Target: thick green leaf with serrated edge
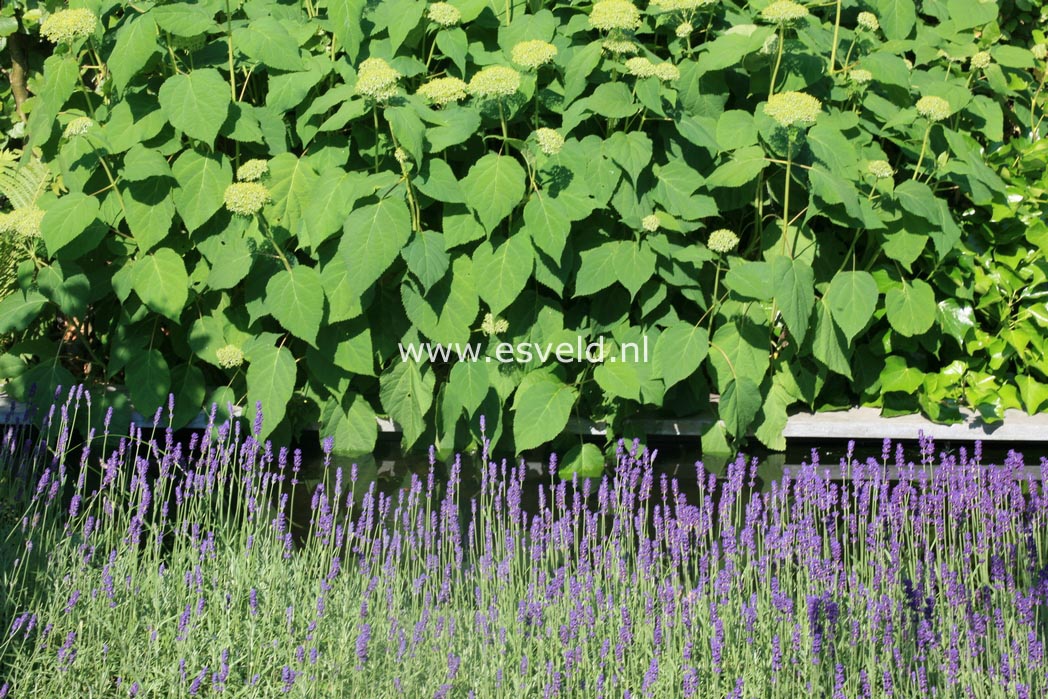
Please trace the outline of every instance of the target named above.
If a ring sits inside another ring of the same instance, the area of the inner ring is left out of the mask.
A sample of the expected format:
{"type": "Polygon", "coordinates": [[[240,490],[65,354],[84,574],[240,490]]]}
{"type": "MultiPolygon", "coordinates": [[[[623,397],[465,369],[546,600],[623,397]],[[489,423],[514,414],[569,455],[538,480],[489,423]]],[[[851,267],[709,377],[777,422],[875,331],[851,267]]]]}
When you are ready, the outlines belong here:
{"type": "Polygon", "coordinates": [[[346,55],[351,64],[355,64],[358,52],[365,35],[365,26],[362,21],[364,11],[367,6],[367,0],[341,0],[337,2],[329,3],[327,9],[332,31],[341,49],[346,55]]]}
{"type": "Polygon", "coordinates": [[[362,311],[360,300],[361,292],[355,290],[351,282],[349,268],[341,255],[337,255],[321,267],[321,278],[325,294],[328,300],[328,315],[327,322],[332,323],[353,318],[360,315],[362,311]]]}
{"type": "Polygon", "coordinates": [[[576,105],[584,104],[587,109],[592,112],[608,118],[625,118],[633,115],[638,111],[639,105],[633,101],[630,90],[623,82],[603,82],[597,86],[592,95],[584,100],[580,100],[576,105]]]}
{"type": "Polygon", "coordinates": [[[564,383],[557,377],[547,372],[531,372],[525,376],[516,390],[513,406],[513,432],[517,452],[537,447],[551,440],[563,431],[577,398],[577,391],[571,386],[564,383]]]}
{"type": "Polygon", "coordinates": [[[472,212],[463,205],[452,204],[443,206],[442,226],[441,227],[444,234],[446,248],[450,249],[485,237],[486,233],[483,226],[472,212]]]}
{"type": "Polygon", "coordinates": [[[748,376],[741,376],[729,382],[725,390],[721,393],[718,408],[718,414],[723,421],[729,433],[737,437],[744,435],[759,411],[763,403],[761,394],[758,384],[748,376]]]}
{"type": "Polygon", "coordinates": [[[207,259],[211,266],[206,283],[209,289],[229,289],[234,287],[247,276],[254,261],[254,253],[250,243],[236,230],[226,230],[201,242],[198,247],[207,259]]]}
{"type": "Polygon", "coordinates": [[[304,158],[299,158],[289,152],[277,156],[270,160],[268,185],[271,193],[272,201],[266,208],[267,216],[271,222],[278,223],[290,231],[297,231],[311,204],[311,199],[318,184],[319,176],[304,158]]]}
{"type": "Polygon", "coordinates": [[[848,341],[843,333],[835,324],[826,303],[820,302],[817,307],[815,333],[812,345],[812,350],[816,359],[829,369],[848,378],[853,378],[847,356],[848,341]]]}
{"type": "Polygon", "coordinates": [[[807,331],[809,320],[814,303],[814,274],[810,265],[802,260],[779,256],[772,259],[772,271],[774,295],[787,326],[798,342],[802,342],[807,331]]]}
{"type": "Polygon", "coordinates": [[[654,194],[656,200],[664,206],[667,213],[689,220],[695,220],[717,214],[717,203],[710,197],[695,193],[703,184],[703,178],[699,173],[680,160],[672,160],[665,165],[657,167],[657,182],[654,194]]]}
{"type": "Polygon", "coordinates": [[[87,275],[74,269],[65,270],[65,277],[58,266],[44,266],[37,271],[37,283],[40,291],[64,313],[74,317],[82,317],[87,309],[87,305],[91,296],[91,285],[87,275]]]}
{"type": "Polygon", "coordinates": [[[300,265],[289,270],[281,270],[270,279],[266,287],[265,306],[267,310],[281,325],[295,336],[315,346],[323,314],[324,291],[319,273],[312,267],[300,265]]]}
{"type": "Polygon", "coordinates": [[[24,330],[39,314],[42,309],[49,303],[47,298],[36,291],[29,291],[17,290],[0,300],[0,334],[12,333],[24,330]]]}
{"type": "Polygon", "coordinates": [[[448,396],[458,405],[465,409],[470,416],[474,416],[488,392],[490,385],[487,368],[480,362],[463,361],[455,363],[451,370],[446,390],[452,395],[448,396]]]}
{"type": "Polygon", "coordinates": [[[249,57],[278,70],[296,71],[301,69],[303,65],[296,42],[281,23],[273,17],[261,16],[252,19],[248,25],[235,33],[236,47],[249,57]]]}
{"type": "Polygon", "coordinates": [[[580,253],[580,265],[575,280],[575,296],[591,295],[605,289],[616,281],[615,260],[618,246],[616,242],[606,242],[593,249],[585,250],[580,253]]]}
{"type": "Polygon", "coordinates": [[[492,313],[497,314],[511,304],[518,296],[531,276],[533,267],[534,254],[531,240],[525,235],[517,234],[511,236],[494,248],[489,241],[479,245],[473,256],[474,274],[482,282],[478,289],[480,296],[488,305],[492,313]]]}
{"type": "Polygon", "coordinates": [[[642,170],[652,162],[653,145],[651,140],[644,132],[636,131],[626,133],[621,131],[617,131],[603,143],[603,151],[605,156],[609,158],[625,172],[633,182],[636,182],[642,170]]]}
{"type": "Polygon", "coordinates": [[[413,236],[409,244],[400,252],[411,271],[422,284],[426,292],[442,278],[450,267],[450,257],[445,248],[444,238],[442,234],[432,231],[423,231],[413,236]]]}
{"type": "Polygon", "coordinates": [[[914,0],[876,0],[875,5],[876,14],[879,20],[880,25],[886,37],[891,40],[900,40],[907,39],[913,31],[916,21],[916,12],[914,0]]]}
{"type": "Polygon", "coordinates": [[[613,356],[608,358],[594,370],[594,378],[606,395],[615,396],[631,400],[641,400],[641,380],[635,363],[615,361],[619,358],[613,356]]]}
{"type": "Polygon", "coordinates": [[[172,195],[176,209],[188,232],[194,231],[206,222],[223,206],[225,189],[233,182],[232,167],[228,158],[223,154],[202,154],[192,150],[186,150],[172,163],[172,172],[179,185],[172,195]]]}
{"type": "Polygon", "coordinates": [[[728,323],[718,327],[710,341],[709,359],[719,389],[724,392],[729,382],[739,377],[749,377],[758,384],[762,381],[770,363],[766,329],[745,323],[728,323]]]}
{"type": "Polygon", "coordinates": [[[297,367],[291,351],[287,347],[263,346],[255,349],[246,374],[247,388],[247,404],[245,412],[252,425],[257,417],[257,403],[261,404],[263,423],[260,438],[265,439],[278,425],[284,418],[288,404],[292,397],[296,382],[297,367]]]}
{"type": "Polygon", "coordinates": [[[445,160],[438,158],[426,158],[419,178],[413,180],[413,184],[417,189],[430,198],[446,203],[465,203],[465,197],[461,187],[453,171],[445,160]]]}
{"type": "Polygon", "coordinates": [[[135,408],[142,415],[151,418],[158,407],[166,405],[171,388],[171,377],[169,365],[160,350],[154,348],[135,353],[125,367],[126,382],[135,408]]]}
{"type": "Polygon", "coordinates": [[[552,197],[547,193],[535,193],[529,199],[523,210],[525,229],[537,247],[555,260],[559,260],[571,229],[571,224],[565,205],[558,199],[552,197]]]}
{"type": "Polygon", "coordinates": [[[415,110],[410,107],[404,106],[402,107],[389,107],[383,110],[383,114],[396,141],[416,162],[421,162],[423,158],[423,150],[425,131],[425,126],[415,110]]]}
{"type": "Polygon", "coordinates": [[[753,146],[735,151],[731,159],[717,168],[707,179],[707,187],[712,188],[729,188],[740,187],[747,184],[756,178],[768,164],[763,149],[759,146],[753,146]]]}
{"type": "MultiPolygon", "coordinates": [[[[315,68],[307,70],[279,74],[274,72],[268,76],[268,89],[266,93],[266,107],[280,113],[286,112],[300,105],[309,93],[323,78],[324,74],[321,70],[315,68]]],[[[357,109],[360,105],[356,102],[347,102],[341,107],[348,111],[357,109]]],[[[339,128],[346,122],[344,121],[336,127],[326,124],[322,125],[320,131],[329,128],[339,128]]]]}
{"type": "Polygon", "coordinates": [[[165,238],[171,230],[176,208],[171,195],[172,189],[170,180],[154,177],[144,181],[129,183],[123,190],[123,200],[128,225],[135,240],[142,251],[149,251],[165,238]]]}
{"type": "Polygon", "coordinates": [[[137,17],[133,16],[124,22],[117,34],[116,44],[106,62],[112,76],[113,84],[118,92],[122,92],[132,78],[145,67],[151,57],[161,49],[157,41],[156,25],[150,15],[137,17]]]}
{"type": "Polygon", "coordinates": [[[377,439],[377,420],[373,410],[364,397],[355,392],[349,392],[339,401],[333,398],[324,406],[321,433],[323,437],[333,437],[334,441],[333,453],[341,455],[354,456],[372,453],[377,439]]]}
{"type": "Polygon", "coordinates": [[[40,224],[41,236],[49,253],[52,257],[61,249],[78,239],[98,216],[99,210],[99,202],[97,198],[74,192],[61,197],[48,207],[40,224]]]}
{"type": "Polygon", "coordinates": [[[380,399],[383,407],[402,429],[404,446],[409,447],[415,443],[425,430],[425,417],[432,405],[435,382],[434,374],[428,365],[419,366],[415,361],[397,361],[380,376],[380,399]]]}
{"type": "Polygon", "coordinates": [[[699,367],[708,354],[709,346],[709,337],[706,329],[689,323],[679,322],[671,326],[661,333],[654,347],[653,370],[655,376],[663,379],[667,389],[692,375],[699,367]]]}
{"type": "Polygon", "coordinates": [[[50,138],[57,123],[57,117],[76,86],[80,75],[79,63],[69,54],[53,54],[44,61],[43,80],[37,83],[39,90],[36,102],[30,114],[26,129],[30,141],[22,151],[27,154],[50,138]]]}
{"type": "Polygon", "coordinates": [[[525,172],[515,158],[488,153],[473,165],[462,183],[468,205],[477,215],[485,230],[491,232],[498,223],[508,216],[520,202],[525,192],[525,172]]]}
{"type": "Polygon", "coordinates": [[[163,30],[177,36],[188,37],[194,37],[215,28],[214,15],[218,8],[217,4],[203,3],[170,3],[156,7],[150,11],[150,15],[163,30]]]}
{"type": "Polygon", "coordinates": [[[558,474],[560,478],[569,481],[576,475],[580,478],[599,478],[603,473],[605,465],[603,451],[596,445],[589,442],[575,446],[566,453],[562,461],[558,474]]]}
{"type": "Polygon", "coordinates": [[[188,136],[202,141],[212,147],[216,137],[227,116],[232,101],[228,83],[216,69],[196,69],[188,74],[177,74],[170,77],[161,85],[158,95],[160,105],[169,122],[188,136]]]}
{"type": "Polygon", "coordinates": [[[654,275],[656,259],[655,254],[647,244],[630,241],[621,241],[617,247],[613,262],[614,270],[618,280],[630,292],[631,298],[635,297],[641,286],[645,283],[654,275]]]}
{"type": "Polygon", "coordinates": [[[151,177],[170,177],[172,173],[166,159],[158,150],[146,147],[140,144],[136,144],[124,154],[124,163],[121,172],[121,179],[128,181],[138,181],[145,180],[151,177]]]}
{"type": "Polygon", "coordinates": [[[752,113],[741,110],[729,110],[722,113],[718,119],[716,127],[716,141],[721,151],[728,151],[756,145],[759,137],[752,113]]]}
{"type": "Polygon", "coordinates": [[[886,358],[885,365],[880,374],[881,389],[882,393],[897,391],[912,393],[922,386],[925,374],[919,370],[908,366],[904,358],[893,355],[886,358]]]}
{"type": "Polygon", "coordinates": [[[189,328],[188,345],[195,355],[213,365],[218,366],[217,350],[227,344],[224,336],[225,326],[225,320],[208,314],[195,319],[189,328]]]}
{"type": "Polygon", "coordinates": [[[773,381],[770,391],[764,399],[759,418],[754,434],[766,448],[781,452],[786,450],[786,440],[783,433],[788,423],[788,416],[787,409],[795,401],[780,381],[773,381]]]}
{"type": "Polygon", "coordinates": [[[458,344],[463,345],[469,341],[472,326],[479,311],[479,300],[473,274],[473,264],[467,256],[461,256],[455,259],[450,274],[443,278],[424,297],[408,284],[401,285],[401,294],[405,312],[421,333],[434,342],[446,345],[458,344]]]}
{"type": "Polygon", "coordinates": [[[723,282],[726,288],[744,298],[759,300],[770,300],[774,297],[773,277],[770,263],[762,261],[747,261],[739,259],[732,259],[728,272],[724,276],[723,282]]]}
{"type": "Polygon", "coordinates": [[[833,278],[825,294],[825,301],[836,323],[844,333],[847,340],[851,341],[866,325],[875,310],[878,298],[878,290],[874,278],[867,271],[840,271],[833,278]]]}
{"type": "Polygon", "coordinates": [[[170,248],[161,248],[153,254],[145,255],[136,262],[132,275],[132,287],[144,304],[151,310],[177,322],[188,298],[188,288],[189,280],[182,258],[170,248]]]}
{"type": "Polygon", "coordinates": [[[885,295],[885,307],[888,320],[894,330],[902,335],[909,337],[923,333],[930,329],[935,320],[937,308],[934,291],[924,280],[916,279],[909,283],[905,282],[888,290],[885,295]]]}
{"type": "Polygon", "coordinates": [[[1020,396],[1027,413],[1032,415],[1037,413],[1048,399],[1048,385],[1042,383],[1027,375],[1019,375],[1015,377],[1015,382],[1018,387],[1020,396]]]}
{"type": "Polygon", "coordinates": [[[352,212],[343,225],[344,233],[339,245],[339,250],[346,264],[348,273],[348,288],[357,294],[361,294],[377,280],[392,264],[411,236],[411,219],[406,203],[399,196],[391,196],[374,204],[359,208],[352,212]]]}

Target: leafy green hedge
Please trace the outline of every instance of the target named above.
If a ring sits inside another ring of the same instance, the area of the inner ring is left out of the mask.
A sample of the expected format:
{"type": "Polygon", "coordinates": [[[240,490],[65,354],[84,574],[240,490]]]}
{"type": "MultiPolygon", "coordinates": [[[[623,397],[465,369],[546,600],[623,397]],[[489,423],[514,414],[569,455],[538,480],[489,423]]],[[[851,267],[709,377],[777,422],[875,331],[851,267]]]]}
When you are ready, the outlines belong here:
{"type": "Polygon", "coordinates": [[[687,414],[712,408],[722,420],[703,437],[706,449],[723,450],[748,431],[776,449],[791,405],[823,409],[862,403],[949,420],[970,405],[992,420],[1011,406],[1037,411],[1048,398],[1045,328],[1048,324],[1043,121],[1045,48],[1039,8],[1021,7],[1005,21],[995,2],[878,0],[818,4],[654,0],[641,9],[625,0],[578,3],[395,0],[213,1],[194,3],[74,2],[72,11],[13,4],[0,22],[36,52],[21,120],[8,108],[4,116],[25,168],[42,161],[54,179],[0,222],[26,248],[16,292],[0,302],[0,329],[17,340],[0,362],[13,393],[84,381],[127,384],[133,405],[148,415],[175,393],[179,423],[210,402],[263,406],[267,434],[319,422],[343,452],[369,451],[376,437],[376,412],[398,420],[408,445],[431,441],[446,451],[478,440],[480,414],[496,444],[521,450],[558,438],[571,415],[608,421],[617,437],[634,414],[687,414]],[[497,342],[574,342],[604,337],[609,354],[625,342],[649,343],[651,362],[422,364],[400,361],[398,342],[481,343],[490,355],[497,342]],[[61,331],[29,332],[47,308],[58,308],[61,331]]]}

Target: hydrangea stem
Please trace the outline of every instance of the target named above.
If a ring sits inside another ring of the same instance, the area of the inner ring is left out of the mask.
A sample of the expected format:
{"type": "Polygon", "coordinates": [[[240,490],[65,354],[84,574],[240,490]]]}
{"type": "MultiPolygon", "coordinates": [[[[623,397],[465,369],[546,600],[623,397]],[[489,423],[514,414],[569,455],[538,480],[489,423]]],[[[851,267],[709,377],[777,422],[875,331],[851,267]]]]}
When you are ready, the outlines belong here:
{"type": "Polygon", "coordinates": [[[926,152],[932,126],[932,123],[929,123],[925,131],[922,143],[920,154],[911,179],[914,180],[918,177],[926,152]]]}
{"type": "Polygon", "coordinates": [[[832,76],[835,71],[835,62],[839,37],[842,4],[840,0],[836,0],[836,11],[833,36],[832,42],[831,53],[829,60],[829,75],[832,76]]]}

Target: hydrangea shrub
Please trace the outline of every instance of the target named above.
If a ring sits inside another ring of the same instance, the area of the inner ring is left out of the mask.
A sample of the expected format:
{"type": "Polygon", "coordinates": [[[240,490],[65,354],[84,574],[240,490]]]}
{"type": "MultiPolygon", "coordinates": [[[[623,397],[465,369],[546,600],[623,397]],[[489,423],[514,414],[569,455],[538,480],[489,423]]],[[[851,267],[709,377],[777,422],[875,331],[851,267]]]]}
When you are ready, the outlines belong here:
{"type": "Polygon", "coordinates": [[[340,451],[367,451],[374,444],[376,412],[396,419],[408,445],[432,441],[445,453],[477,443],[481,413],[497,448],[528,449],[558,438],[572,415],[608,421],[612,437],[627,433],[631,416],[712,411],[720,418],[703,437],[707,450],[723,450],[747,432],[779,448],[788,410],[866,404],[950,420],[966,405],[993,421],[1011,406],[1037,411],[1048,398],[1043,305],[1045,228],[1035,183],[1043,180],[1044,36],[1011,14],[1012,4],[878,0],[838,3],[599,0],[595,3],[317,0],[126,4],[108,1],[3,9],[39,53],[15,133],[25,164],[38,157],[54,182],[0,220],[0,228],[33,242],[16,275],[18,290],[0,302],[0,330],[15,339],[0,368],[16,396],[82,381],[127,385],[130,395],[112,394],[119,415],[150,414],[174,393],[182,422],[210,403],[263,406],[267,434],[319,423],[340,451]],[[604,338],[611,357],[623,343],[649,343],[650,362],[421,364],[401,361],[397,343],[479,343],[488,357],[497,342],[573,343],[604,338]],[[32,332],[34,321],[55,310],[64,321],[61,335],[32,332]]]}

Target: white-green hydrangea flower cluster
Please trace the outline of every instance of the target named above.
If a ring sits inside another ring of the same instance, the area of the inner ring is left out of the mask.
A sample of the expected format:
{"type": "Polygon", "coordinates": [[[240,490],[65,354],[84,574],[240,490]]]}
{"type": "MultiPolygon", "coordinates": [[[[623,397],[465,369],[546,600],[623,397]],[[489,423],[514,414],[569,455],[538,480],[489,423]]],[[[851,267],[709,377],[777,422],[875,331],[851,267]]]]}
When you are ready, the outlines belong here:
{"type": "Polygon", "coordinates": [[[739,237],[732,231],[728,229],[718,229],[711,233],[707,242],[707,246],[711,251],[722,254],[728,253],[734,250],[737,246],[739,242],[739,237]]]}
{"type": "Polygon", "coordinates": [[[801,126],[813,124],[821,112],[821,102],[816,98],[805,93],[793,91],[788,91],[773,95],[769,98],[764,107],[764,112],[783,127],[801,126]]]}
{"type": "Polygon", "coordinates": [[[91,118],[82,116],[72,119],[66,126],[63,132],[63,137],[68,139],[85,134],[95,123],[91,118]]]}
{"type": "Polygon", "coordinates": [[[1040,43],[1033,46],[1031,50],[1032,53],[1037,60],[1045,60],[1048,55],[1048,44],[1040,43]]]}
{"type": "Polygon", "coordinates": [[[659,218],[654,214],[646,216],[641,220],[642,229],[647,232],[656,232],[660,226],[659,218]]]}
{"type": "Polygon", "coordinates": [[[792,0],[776,0],[761,10],[760,15],[762,19],[770,23],[785,24],[805,18],[809,15],[808,9],[804,6],[792,0]]]}
{"type": "Polygon", "coordinates": [[[564,137],[552,128],[543,127],[538,129],[534,133],[535,139],[540,151],[544,154],[551,156],[559,153],[564,144],[564,137]]]}
{"type": "Polygon", "coordinates": [[[446,2],[439,2],[430,4],[427,10],[427,16],[433,23],[443,27],[455,26],[461,22],[461,12],[457,7],[446,2]]]}
{"type": "Polygon", "coordinates": [[[87,9],[79,8],[75,9],[62,10],[48,16],[42,23],[40,27],[41,36],[55,44],[70,44],[78,40],[86,38],[93,33],[97,24],[97,18],[94,13],[87,9]]]}
{"type": "Polygon", "coordinates": [[[879,21],[876,15],[871,12],[863,11],[858,14],[857,19],[857,23],[860,28],[873,32],[879,30],[879,21]]]}
{"type": "Polygon", "coordinates": [[[981,70],[987,68],[992,62],[991,54],[987,51],[979,51],[970,58],[970,67],[974,70],[981,70]]]}
{"type": "Polygon", "coordinates": [[[637,44],[627,39],[610,38],[612,39],[607,39],[602,42],[602,48],[609,53],[616,55],[629,55],[636,54],[639,49],[637,44]]]}
{"type": "Polygon", "coordinates": [[[639,27],[641,21],[639,9],[629,0],[600,0],[594,4],[589,17],[589,22],[592,27],[603,31],[624,30],[631,31],[639,27]]]}
{"type": "Polygon", "coordinates": [[[551,43],[541,40],[530,40],[516,43],[511,51],[512,62],[528,69],[535,69],[553,60],[558,52],[557,48],[551,43]]]}
{"type": "Polygon", "coordinates": [[[934,122],[942,121],[947,118],[952,114],[952,110],[948,102],[943,98],[936,96],[926,96],[919,99],[916,104],[916,108],[919,115],[934,122]]]}
{"type": "Polygon", "coordinates": [[[400,147],[396,147],[394,151],[394,159],[403,167],[410,167],[411,165],[409,153],[400,147]]]}
{"type": "Polygon", "coordinates": [[[868,173],[879,179],[888,179],[894,177],[894,171],[889,163],[883,160],[875,160],[869,162],[867,166],[868,173]]]}
{"type": "Polygon", "coordinates": [[[241,366],[244,361],[244,355],[242,351],[239,347],[232,345],[226,345],[216,350],[216,354],[218,365],[224,369],[232,369],[241,366]]]}
{"type": "Polygon", "coordinates": [[[238,182],[230,185],[226,188],[224,196],[225,207],[232,213],[243,216],[251,216],[256,214],[271,200],[271,194],[265,186],[257,182],[238,182]]]}
{"type": "Polygon", "coordinates": [[[657,11],[662,12],[676,12],[687,13],[713,4],[716,0],[652,0],[651,7],[657,11]]]}
{"type": "Polygon", "coordinates": [[[40,236],[40,225],[45,212],[34,206],[18,208],[9,213],[0,214],[0,234],[13,234],[25,239],[35,238],[40,236]]]}
{"type": "Polygon", "coordinates": [[[237,179],[246,182],[251,182],[259,180],[268,173],[268,161],[261,159],[250,159],[242,164],[237,171],[237,179]]]}
{"type": "Polygon", "coordinates": [[[759,53],[768,56],[773,55],[777,49],[779,38],[778,34],[770,34],[764,41],[759,53]]]}
{"type": "Polygon", "coordinates": [[[686,38],[692,34],[694,30],[692,23],[687,21],[684,21],[677,26],[675,30],[675,36],[682,39],[686,38]]]}
{"type": "Polygon", "coordinates": [[[368,58],[361,63],[358,69],[357,83],[355,89],[356,93],[378,102],[386,102],[397,94],[397,81],[402,77],[400,73],[391,67],[385,60],[378,58],[368,58]]]}
{"type": "Polygon", "coordinates": [[[507,321],[500,317],[496,318],[493,314],[489,312],[485,316],[482,322],[481,329],[483,333],[489,336],[497,335],[508,331],[509,326],[507,321]]]}
{"type": "Polygon", "coordinates": [[[626,61],[626,67],[628,72],[632,75],[639,78],[656,77],[663,81],[674,81],[679,79],[680,75],[679,69],[671,63],[665,63],[655,64],[645,57],[634,57],[626,61]]]}
{"type": "Polygon", "coordinates": [[[467,90],[467,83],[455,77],[443,77],[431,80],[420,87],[416,93],[433,103],[442,106],[465,99],[468,95],[467,90]]]}
{"type": "Polygon", "coordinates": [[[472,96],[483,99],[495,99],[512,95],[519,90],[521,82],[521,75],[515,69],[505,66],[494,65],[483,69],[472,77],[468,85],[468,91],[472,96]]]}
{"type": "Polygon", "coordinates": [[[859,85],[864,85],[872,81],[873,75],[869,70],[859,68],[853,69],[848,72],[848,76],[851,81],[859,85]]]}

